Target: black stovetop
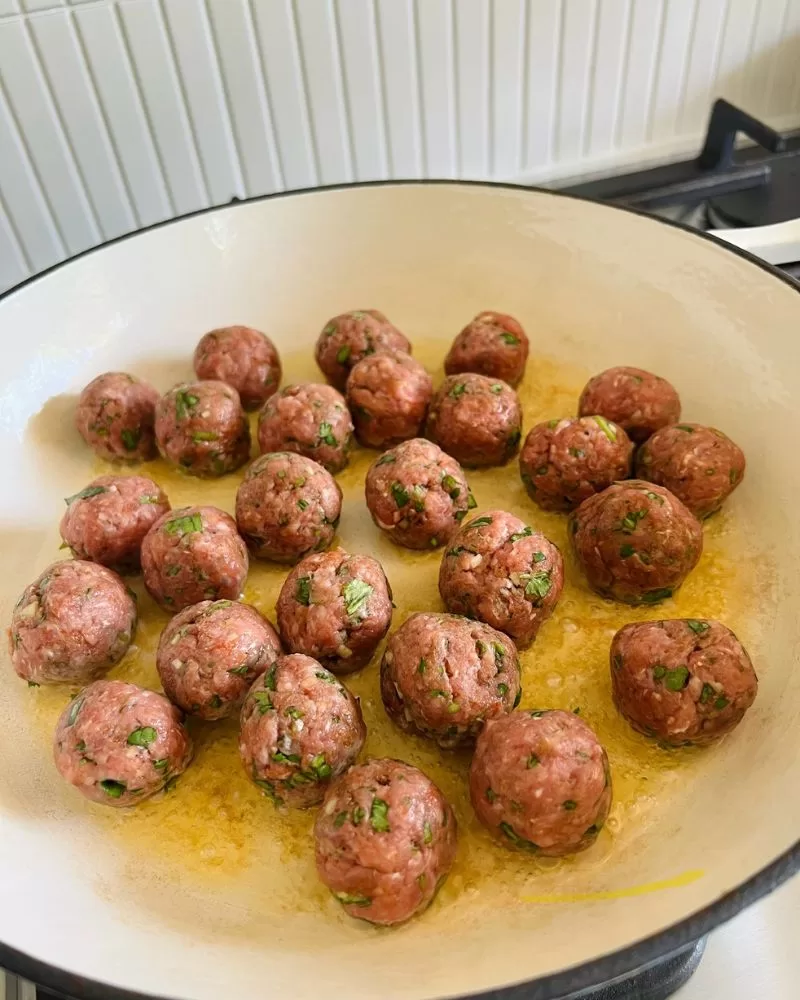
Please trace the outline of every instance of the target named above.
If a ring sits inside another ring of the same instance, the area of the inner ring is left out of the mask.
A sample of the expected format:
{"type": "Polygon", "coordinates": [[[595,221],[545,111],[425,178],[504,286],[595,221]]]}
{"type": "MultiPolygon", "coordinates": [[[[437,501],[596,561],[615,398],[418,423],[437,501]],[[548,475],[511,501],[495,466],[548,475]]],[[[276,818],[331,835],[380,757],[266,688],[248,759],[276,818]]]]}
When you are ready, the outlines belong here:
{"type": "MultiPolygon", "coordinates": [[[[738,108],[721,99],[715,102],[703,146],[698,157],[649,169],[563,186],[557,189],[592,199],[634,208],[680,221],[700,230],[764,226],[800,217],[800,132],[782,135],[738,108]],[[738,133],[746,134],[756,144],[740,149],[734,148],[738,133]]],[[[800,277],[800,262],[783,264],[783,270],[800,277]]]]}

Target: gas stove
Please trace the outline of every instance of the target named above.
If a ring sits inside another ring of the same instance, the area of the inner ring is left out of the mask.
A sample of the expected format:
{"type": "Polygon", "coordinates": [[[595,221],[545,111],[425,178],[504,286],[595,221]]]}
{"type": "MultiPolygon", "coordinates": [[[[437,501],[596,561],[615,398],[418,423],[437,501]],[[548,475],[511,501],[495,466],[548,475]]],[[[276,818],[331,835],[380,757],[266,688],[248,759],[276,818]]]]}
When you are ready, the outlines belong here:
{"type": "Polygon", "coordinates": [[[800,132],[784,135],[721,98],[713,106],[705,141],[696,158],[640,171],[564,186],[560,190],[596,200],[633,208],[707,232],[760,257],[800,280],[800,132]],[[738,149],[735,142],[740,133],[752,140],[753,145],[738,149]]]}

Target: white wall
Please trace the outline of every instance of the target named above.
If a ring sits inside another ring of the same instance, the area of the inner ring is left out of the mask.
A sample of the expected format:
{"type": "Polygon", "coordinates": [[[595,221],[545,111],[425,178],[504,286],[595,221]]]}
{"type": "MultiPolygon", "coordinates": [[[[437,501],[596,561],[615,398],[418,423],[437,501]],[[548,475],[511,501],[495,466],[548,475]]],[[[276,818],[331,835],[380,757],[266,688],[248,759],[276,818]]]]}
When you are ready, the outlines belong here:
{"type": "Polygon", "coordinates": [[[523,179],[533,182],[687,153],[697,146],[713,97],[724,96],[782,128],[800,126],[800,0],[0,0],[0,289],[73,254],[139,227],[213,204],[290,188],[377,178],[440,177],[523,179]]]}

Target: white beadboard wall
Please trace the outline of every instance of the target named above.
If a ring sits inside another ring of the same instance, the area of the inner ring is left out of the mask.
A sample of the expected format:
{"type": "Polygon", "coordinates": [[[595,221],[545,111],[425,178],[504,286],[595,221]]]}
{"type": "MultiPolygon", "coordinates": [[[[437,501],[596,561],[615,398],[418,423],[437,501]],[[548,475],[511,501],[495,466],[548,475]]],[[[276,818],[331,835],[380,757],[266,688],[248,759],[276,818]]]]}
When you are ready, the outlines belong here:
{"type": "Polygon", "coordinates": [[[430,177],[512,179],[533,183],[685,155],[698,145],[713,97],[724,96],[781,128],[800,127],[800,0],[0,0],[0,288],[6,288],[75,253],[151,223],[238,198],[316,185],[385,178],[430,177]]]}

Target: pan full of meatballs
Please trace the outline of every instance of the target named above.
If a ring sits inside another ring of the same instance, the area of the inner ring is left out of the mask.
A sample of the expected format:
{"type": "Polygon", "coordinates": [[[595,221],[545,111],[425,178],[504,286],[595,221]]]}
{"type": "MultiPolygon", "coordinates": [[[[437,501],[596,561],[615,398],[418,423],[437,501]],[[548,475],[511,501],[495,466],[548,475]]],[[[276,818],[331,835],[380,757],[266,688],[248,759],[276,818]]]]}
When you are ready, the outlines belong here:
{"type": "MultiPolygon", "coordinates": [[[[273,304],[257,288],[202,298],[173,336],[166,324],[122,349],[83,356],[35,403],[26,433],[0,447],[21,448],[19,518],[9,521],[5,665],[0,703],[0,822],[20,871],[8,891],[39,900],[28,872],[46,841],[65,839],[43,866],[61,865],[53,905],[95,917],[109,907],[110,940],[140,951],[154,934],[153,966],[111,976],[106,955],[86,965],[70,928],[54,931],[53,964],[135,995],[200,1000],[221,995],[309,998],[346,989],[363,962],[372,983],[353,985],[353,996],[413,1000],[470,995],[530,980],[552,1000],[611,972],[588,958],[618,954],[643,936],[653,943],[620,963],[621,973],[669,951],[666,931],[763,869],[783,841],[768,823],[758,778],[792,787],[797,768],[773,748],[793,734],[778,693],[791,673],[774,660],[784,635],[785,560],[794,550],[787,451],[775,459],[795,396],[735,338],[717,357],[669,311],[624,314],[623,272],[589,264],[586,288],[575,256],[572,295],[552,280],[561,247],[525,252],[531,238],[509,221],[494,224],[479,186],[474,220],[465,207],[431,217],[467,235],[484,219],[514,281],[468,268],[469,284],[440,264],[443,299],[426,276],[420,298],[391,291],[418,269],[387,237],[378,257],[394,263],[382,281],[275,282],[289,267],[272,251],[260,261],[273,304]],[[741,394],[747,378],[760,382],[753,402],[741,394]],[[18,853],[27,829],[30,857],[18,853]]],[[[666,235],[669,253],[709,258],[704,282],[731,288],[727,267],[772,293],[779,328],[800,302],[785,282],[677,231],[666,235]]],[[[421,204],[397,224],[402,247],[414,226],[428,234],[418,253],[433,261],[435,238],[421,204]]],[[[323,260],[325,221],[302,212],[309,262],[323,260]]],[[[656,288],[657,267],[615,249],[656,288]]],[[[386,195],[368,188],[378,219],[386,195]]],[[[543,238],[545,216],[527,222],[543,238]]]]}

